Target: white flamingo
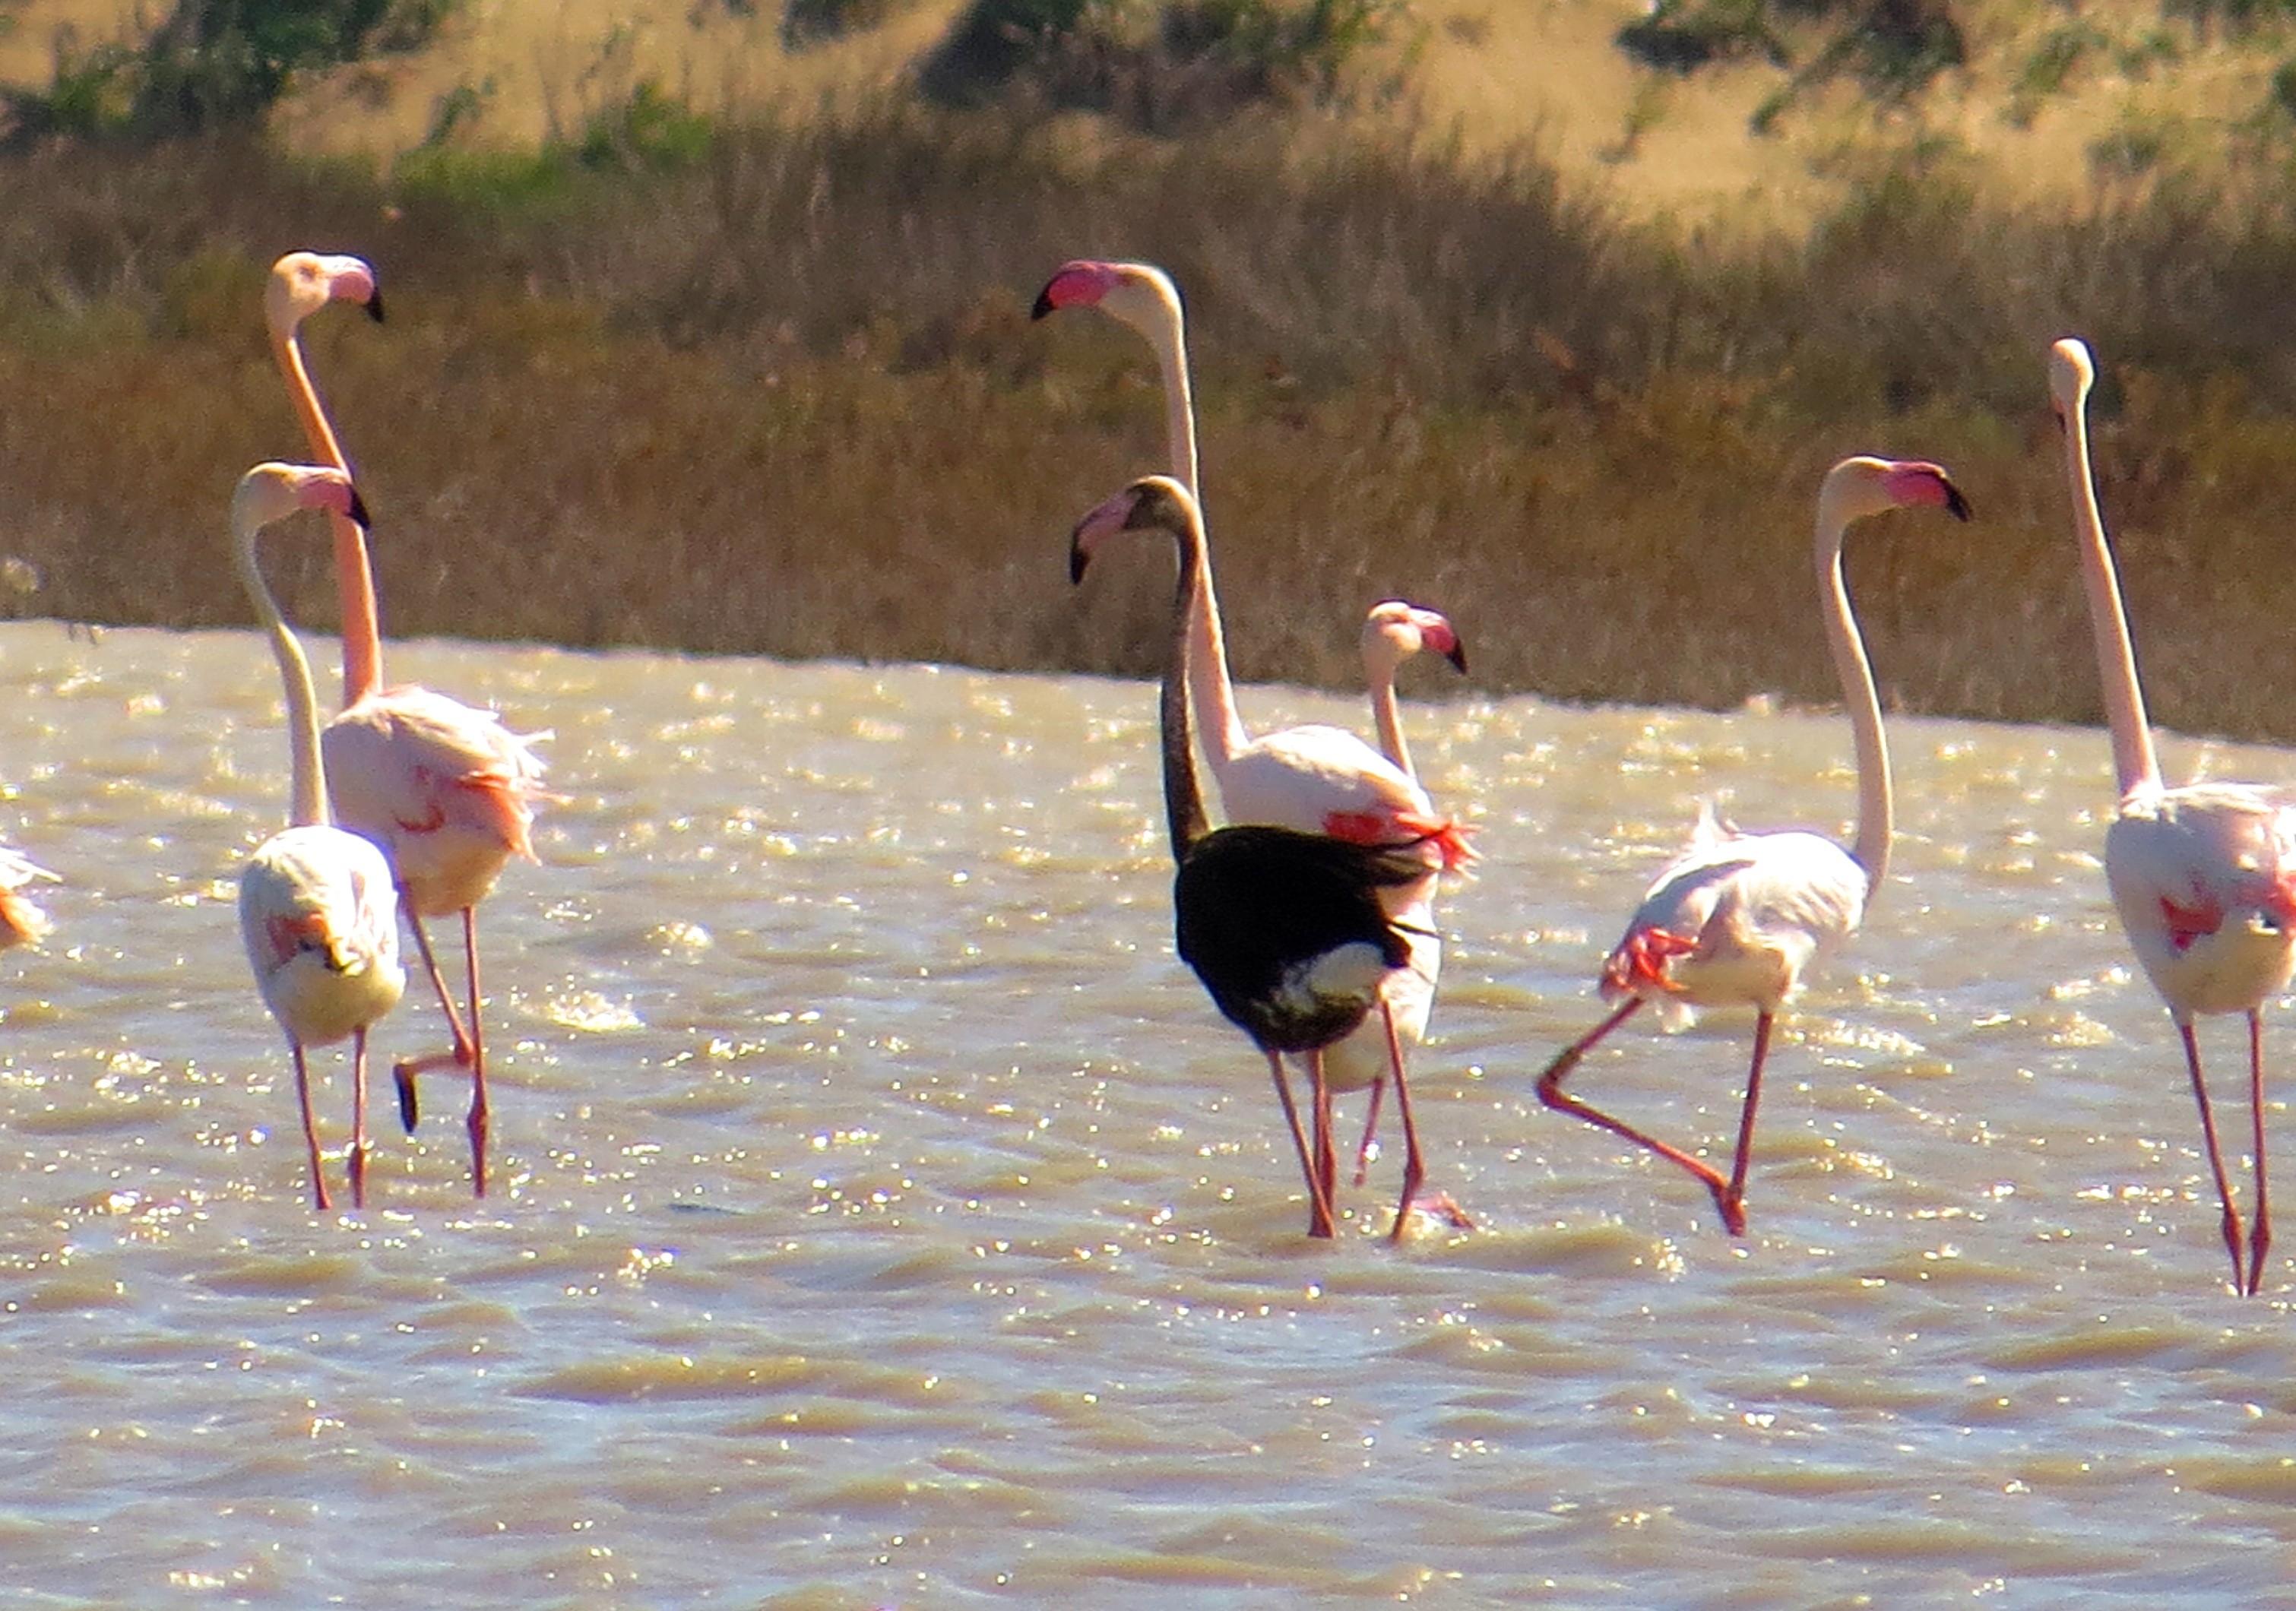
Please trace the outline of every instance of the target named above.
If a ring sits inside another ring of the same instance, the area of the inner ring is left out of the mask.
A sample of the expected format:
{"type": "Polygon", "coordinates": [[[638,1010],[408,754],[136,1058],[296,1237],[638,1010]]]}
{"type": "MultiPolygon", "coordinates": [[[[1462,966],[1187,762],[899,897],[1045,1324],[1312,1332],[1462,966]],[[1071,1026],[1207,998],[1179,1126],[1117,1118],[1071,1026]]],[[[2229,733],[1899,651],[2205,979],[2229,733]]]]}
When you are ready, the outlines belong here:
{"type": "MultiPolygon", "coordinates": [[[[529,748],[532,736],[512,733],[496,715],[418,686],[383,687],[379,617],[365,538],[355,523],[338,517],[333,529],[342,621],[345,705],[323,738],[335,810],[342,823],[383,846],[397,873],[401,903],[453,1037],[451,1051],[401,1061],[393,1067],[403,1124],[411,1133],[418,1118],[417,1075],[442,1067],[468,1067],[473,1078],[468,1120],[474,1192],[485,1196],[489,1118],[476,910],[511,857],[535,860],[530,839],[533,804],[544,798],[542,763],[529,748]],[[462,920],[468,986],[467,1028],[437,964],[422,919],[452,914],[462,920]]],[[[358,258],[295,251],[275,263],[266,289],[266,313],[275,352],[314,455],[348,474],[348,466],[308,376],[298,335],[301,321],[336,298],[358,302],[380,321],[381,306],[373,269],[358,258]]]]}
{"type": "Polygon", "coordinates": [[[2128,940],[2179,1031],[2222,1212],[2221,1230],[2232,1260],[2234,1292],[2258,1292],[2269,1243],[2261,1010],[2264,1001],[2285,988],[2296,966],[2296,814],[2284,800],[2254,785],[2208,782],[2166,789],[2158,766],[2113,560],[2101,516],[2090,462],[2085,407],[2095,372],[2086,345],[2070,338],[2054,343],[2048,364],[2053,403],[2064,429],[2067,473],[2120,793],[2119,808],[2104,840],[2107,881],[2128,940]],[[2255,1203],[2245,1270],[2241,1223],[2204,1081],[2194,1024],[2197,1015],[2244,1014],[2248,1027],[2255,1203]]]}
{"type": "Polygon", "coordinates": [[[1932,463],[1858,456],[1841,461],[1824,478],[1817,503],[1816,552],[1823,618],[1855,737],[1859,784],[1858,823],[1849,849],[1811,831],[1743,834],[1702,806],[1688,848],[1660,871],[1602,971],[1601,994],[1621,1006],[1550,1062],[1537,1083],[1542,1102],[1602,1127],[1679,1165],[1706,1183],[1731,1234],[1745,1231],[1743,1200],[1760,1082],[1775,1016],[1796,994],[1812,961],[1852,934],[1884,875],[1891,837],[1891,783],[1875,685],[1842,576],[1841,555],[1846,529],[1853,521],[1893,507],[1935,504],[1966,520],[1969,505],[1941,468],[1932,463]],[[1649,1001],[1676,1017],[1711,1005],[1751,1004],[1758,1015],[1733,1171],[1726,1180],[1709,1165],[1592,1107],[1562,1087],[1585,1054],[1649,1001]]]}
{"type": "Polygon", "coordinates": [[[36,942],[46,933],[49,925],[45,915],[25,891],[34,879],[55,880],[56,876],[4,846],[0,846],[0,950],[36,942]]]}
{"type": "MultiPolygon", "coordinates": [[[[1195,732],[1227,822],[1278,826],[1378,846],[1418,843],[1429,866],[1428,877],[1414,885],[1382,890],[1382,901],[1412,940],[1410,969],[1388,987],[1389,1005],[1401,1044],[1423,1043],[1433,1002],[1442,950],[1432,914],[1439,871],[1464,868],[1474,859],[1464,828],[1437,814],[1424,789],[1406,771],[1344,729],[1316,724],[1251,738],[1236,707],[1201,511],[1177,539],[1201,577],[1189,600],[1184,676],[1195,732]]],[[[1150,343],[1163,379],[1173,480],[1194,498],[1198,466],[1180,296],[1168,275],[1151,265],[1078,260],[1067,264],[1048,281],[1033,307],[1036,318],[1070,307],[1096,307],[1133,328],[1150,343]]],[[[1344,1092],[1376,1085],[1402,1068],[1382,1016],[1368,1019],[1324,1054],[1329,1088],[1344,1092]]],[[[1316,1137],[1319,1156],[1329,1161],[1331,1141],[1327,1124],[1316,1137]]],[[[1081,579],[1086,549],[1072,549],[1072,577],[1081,579]]]]}
{"type": "Polygon", "coordinates": [[[308,663],[261,576],[255,546],[261,529],[300,509],[325,508],[365,525],[365,515],[348,477],[334,468],[264,463],[246,473],[234,495],[231,520],[239,575],[269,635],[285,687],[292,771],[291,825],[258,846],[241,872],[239,907],[242,937],[262,999],[286,1034],[291,1048],[316,1206],[330,1208],[309,1087],[307,1047],[352,1038],[354,1116],[348,1169],[354,1203],[363,1206],[367,1148],[365,1117],[366,1030],[399,1002],[406,982],[398,957],[397,903],[390,865],[373,841],[330,824],[314,691],[308,663]]]}

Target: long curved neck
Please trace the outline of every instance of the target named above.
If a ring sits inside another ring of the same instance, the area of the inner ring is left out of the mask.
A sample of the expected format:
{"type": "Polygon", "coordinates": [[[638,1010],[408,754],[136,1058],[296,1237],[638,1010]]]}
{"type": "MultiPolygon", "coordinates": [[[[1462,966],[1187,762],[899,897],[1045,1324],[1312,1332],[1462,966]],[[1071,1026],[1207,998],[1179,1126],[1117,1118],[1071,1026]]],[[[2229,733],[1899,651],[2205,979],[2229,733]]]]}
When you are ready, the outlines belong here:
{"type": "MultiPolygon", "coordinates": [[[[1185,676],[1195,723],[1217,779],[1248,741],[1235,703],[1205,535],[1200,520],[1193,534],[1180,536],[1184,548],[1193,543],[1197,552],[1198,579],[1188,601],[1185,676]]],[[[1201,504],[1196,440],[1183,314],[1173,303],[1152,325],[1139,326],[1154,351],[1165,392],[1171,472],[1201,504]]]]}
{"type": "Polygon", "coordinates": [[[1160,730],[1163,760],[1163,784],[1171,849],[1176,863],[1184,861],[1189,849],[1209,830],[1196,767],[1185,676],[1192,624],[1191,608],[1203,583],[1202,554],[1204,546],[1200,519],[1191,517],[1193,533],[1176,532],[1179,569],[1173,609],[1173,637],[1160,693],[1160,730]]]}
{"type": "Polygon", "coordinates": [[[1893,830],[1891,779],[1876,686],[1843,577],[1841,554],[1848,518],[1839,511],[1822,502],[1818,518],[1815,549],[1824,626],[1854,733],[1858,781],[1858,815],[1851,855],[1865,871],[1869,895],[1879,888],[1886,871],[1893,830]]]}
{"type": "Polygon", "coordinates": [[[2124,797],[2136,791],[2159,789],[2161,780],[2121,594],[2095,492],[2089,451],[2085,397],[2068,412],[2065,426],[2068,471],[2083,577],[2120,791],[2124,797]]]}
{"type": "Polygon", "coordinates": [[[291,826],[325,825],[330,822],[320,751],[316,696],[308,664],[299,642],[284,619],[262,576],[256,554],[256,533],[250,531],[234,532],[237,567],[241,579],[268,634],[284,685],[291,760],[291,826]]]}
{"type": "Polygon", "coordinates": [[[1398,667],[1394,664],[1366,658],[1366,676],[1368,698],[1382,753],[1407,777],[1416,777],[1400,720],[1395,683],[1398,667]]]}
{"type": "MultiPolygon", "coordinates": [[[[381,654],[378,610],[369,557],[362,530],[344,514],[330,512],[341,618],[343,665],[343,704],[346,709],[374,691],[381,682],[381,654]]],[[[311,450],[319,461],[348,474],[349,467],[312,384],[296,337],[274,338],[275,353],[311,450]]]]}

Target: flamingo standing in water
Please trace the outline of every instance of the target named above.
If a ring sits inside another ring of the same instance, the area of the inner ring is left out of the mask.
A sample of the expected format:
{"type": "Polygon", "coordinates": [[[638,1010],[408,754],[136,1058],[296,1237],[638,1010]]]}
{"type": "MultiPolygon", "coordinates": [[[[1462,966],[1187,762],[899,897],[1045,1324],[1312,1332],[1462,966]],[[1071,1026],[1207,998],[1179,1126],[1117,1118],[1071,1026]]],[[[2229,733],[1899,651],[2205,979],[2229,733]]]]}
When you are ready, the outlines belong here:
{"type": "MultiPolygon", "coordinates": [[[[1200,618],[1195,605],[1207,578],[1201,522],[1193,499],[1177,480],[1159,475],[1136,482],[1088,513],[1072,535],[1071,573],[1080,577],[1099,543],[1118,532],[1154,529],[1174,536],[1181,556],[1173,642],[1160,704],[1168,824],[1180,874],[1176,887],[1181,954],[1200,975],[1225,1015],[1246,1029],[1267,1054],[1308,1185],[1311,1236],[1331,1237],[1336,1169],[1330,1099],[1336,1087],[1328,1053],[1358,1038],[1376,1005],[1382,1052],[1374,1075],[1393,1072],[1406,1137],[1405,1178],[1391,1238],[1399,1240],[1425,1173],[1406,1079],[1401,1029],[1406,1011],[1416,1005],[1423,1021],[1429,992],[1417,958],[1434,933],[1423,920],[1432,846],[1419,837],[1366,843],[1359,834],[1333,835],[1258,822],[1207,834],[1192,739],[1185,649],[1200,618]],[[1305,1056],[1311,1092],[1314,1146],[1303,1139],[1281,1056],[1287,1051],[1305,1056]]],[[[1427,1205],[1462,1229],[1472,1223],[1447,1194],[1427,1205]]]]}
{"type": "Polygon", "coordinates": [[[325,508],[364,527],[366,515],[348,478],[337,469],[266,462],[247,472],[234,494],[231,519],[238,571],[268,634],[284,684],[291,756],[291,824],[258,845],[241,872],[239,907],[242,936],[260,994],[291,1044],[316,1207],[329,1210],[308,1078],[307,1047],[351,1037],[354,1076],[353,1133],[348,1164],[354,1204],[363,1207],[368,1146],[365,1127],[365,1055],[367,1029],[398,1002],[406,984],[398,953],[397,900],[390,868],[374,842],[331,825],[313,685],[308,662],[261,576],[255,548],[260,530],[299,509],[325,508]]]}
{"type": "MultiPolygon", "coordinates": [[[[388,852],[422,963],[446,1014],[453,1049],[394,1066],[402,1124],[411,1133],[418,1117],[417,1075],[439,1067],[468,1067],[473,1080],[468,1121],[475,1194],[486,1195],[489,1115],[475,910],[512,856],[535,861],[530,838],[533,804],[543,797],[541,764],[526,736],[511,732],[497,716],[418,686],[383,688],[378,612],[365,542],[357,525],[338,515],[334,527],[336,567],[343,621],[344,707],[323,736],[335,810],[345,825],[374,839],[388,852]],[[469,993],[467,1028],[437,964],[423,918],[461,916],[469,993]]],[[[266,290],[266,314],[275,353],[315,456],[348,473],[346,461],[308,376],[298,340],[300,322],[334,299],[359,302],[379,321],[382,310],[373,270],[358,258],[295,251],[275,264],[266,290]]]]}
{"type": "Polygon", "coordinates": [[[2064,430],[2068,478],[2120,792],[2119,808],[2104,840],[2107,881],[2128,942],[2178,1029],[2222,1210],[2221,1232],[2231,1256],[2234,1293],[2257,1294],[2269,1245],[2261,1011],[2265,1000],[2286,988],[2296,965],[2296,809],[2256,786],[2214,782],[2165,788],[2158,766],[2113,560],[2101,516],[2090,462],[2085,407],[2095,372],[2087,347],[2068,338],[2054,343],[2048,365],[2053,404],[2064,430]],[[2194,1025],[2197,1015],[2244,1014],[2248,1028],[2255,1201],[2245,1268],[2241,1223],[2204,1082],[2194,1025]]]}
{"type": "Polygon", "coordinates": [[[34,879],[55,879],[56,876],[4,846],[0,846],[0,950],[37,941],[47,930],[46,916],[24,891],[34,879]]]}
{"type": "Polygon", "coordinates": [[[1775,1016],[1794,996],[1812,960],[1851,935],[1884,875],[1892,832],[1890,778],[1875,684],[1841,574],[1841,547],[1849,523],[1894,507],[1934,504],[1965,520],[1969,505],[1944,470],[1933,463],[1859,456],[1842,460],[1824,478],[1817,503],[1816,556],[1824,626],[1855,736],[1859,782],[1858,827],[1849,849],[1810,831],[1747,834],[1722,823],[1703,806],[1687,849],[1660,871],[1602,971],[1601,995],[1622,1005],[1552,1060],[1537,1081],[1539,1099],[1679,1165],[1708,1186],[1730,1234],[1745,1233],[1744,1194],[1760,1083],[1775,1016]],[[1727,1180],[1705,1163],[1620,1121],[1562,1089],[1563,1081],[1590,1051],[1647,1002],[1678,1018],[1706,1006],[1753,1005],[1758,1014],[1733,1170],[1727,1180]]]}
{"type": "MultiPolygon", "coordinates": [[[[1189,494],[1193,518],[1172,527],[1198,577],[1185,603],[1186,629],[1181,670],[1197,732],[1227,821],[1285,827],[1378,846],[1418,845],[1427,874],[1414,885],[1384,889],[1382,901],[1410,936],[1409,977],[1390,982],[1386,992],[1400,1044],[1423,1042],[1442,953],[1431,911],[1439,871],[1462,869],[1474,858],[1463,826],[1437,815],[1425,792],[1406,771],[1343,729],[1311,724],[1251,738],[1237,711],[1200,509],[1196,509],[1197,454],[1180,298],[1168,275],[1150,265],[1078,260],[1062,266],[1044,287],[1031,311],[1038,318],[1069,307],[1096,307],[1141,332],[1155,354],[1164,385],[1173,480],[1189,494]]],[[[1323,1058],[1329,1088],[1348,1092],[1375,1085],[1403,1065],[1382,1025],[1365,1022],[1323,1058]]],[[[1088,550],[1072,544],[1071,577],[1081,580],[1088,550]]],[[[1316,1137],[1319,1157],[1331,1150],[1327,1124],[1316,1137]]]]}

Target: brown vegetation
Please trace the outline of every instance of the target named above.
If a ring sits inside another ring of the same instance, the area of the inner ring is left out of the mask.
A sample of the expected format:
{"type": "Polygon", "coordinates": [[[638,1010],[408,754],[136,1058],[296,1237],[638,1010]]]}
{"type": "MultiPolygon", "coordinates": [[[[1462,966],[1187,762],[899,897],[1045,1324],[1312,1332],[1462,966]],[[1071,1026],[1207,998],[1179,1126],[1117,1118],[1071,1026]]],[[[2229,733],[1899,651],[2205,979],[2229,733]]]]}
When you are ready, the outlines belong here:
{"type": "MultiPolygon", "coordinates": [[[[1868,533],[1849,562],[1885,688],[1905,707],[1995,717],[2095,719],[2095,697],[2041,356],[2055,334],[2088,335],[2108,370],[2098,417],[2100,470],[2159,719],[2185,728],[2296,737],[2282,622],[2296,603],[2286,542],[2296,427],[2278,291],[2296,260],[2292,204],[2265,193],[2193,204],[2146,191],[2068,223],[1994,211],[1953,177],[1909,166],[1882,173],[1800,246],[1687,239],[1618,222],[1529,156],[1487,164],[1396,142],[1341,142],[1316,156],[1233,130],[1212,144],[1122,144],[1088,159],[1039,129],[887,103],[864,114],[715,132],[636,123],[574,153],[405,164],[392,183],[217,143],[143,156],[53,151],[0,165],[0,547],[45,574],[36,609],[78,619],[204,626],[243,618],[222,553],[220,508],[237,471],[299,441],[260,339],[259,285],[271,258],[297,245],[358,250],[381,266],[392,321],[314,320],[308,346],[372,504],[387,627],[393,633],[1148,673],[1166,582],[1146,556],[1072,596],[1062,574],[1067,527],[1087,503],[1164,459],[1152,366],[1130,332],[1086,315],[1031,326],[1025,307],[1048,271],[1074,254],[1149,257],[1189,293],[1202,397],[1207,495],[1240,675],[1349,683],[1361,608],[1399,593],[1452,611],[1488,691],[1713,705],[1830,697],[1806,553],[1811,495],[1824,465],[1850,450],[1932,456],[1950,464],[1979,507],[1975,527],[1868,533]]],[[[317,544],[285,589],[306,623],[333,615],[317,544]]]]}

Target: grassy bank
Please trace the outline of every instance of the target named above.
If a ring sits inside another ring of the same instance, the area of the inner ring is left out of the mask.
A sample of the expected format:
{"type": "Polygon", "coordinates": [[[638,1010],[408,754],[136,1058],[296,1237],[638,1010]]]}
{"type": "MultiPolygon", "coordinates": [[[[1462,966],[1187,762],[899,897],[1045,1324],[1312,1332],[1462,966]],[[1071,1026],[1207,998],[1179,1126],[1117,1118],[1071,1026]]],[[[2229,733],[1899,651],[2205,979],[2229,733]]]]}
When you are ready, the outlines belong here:
{"type": "MultiPolygon", "coordinates": [[[[222,555],[220,508],[238,470],[299,445],[260,338],[259,286],[271,257],[300,244],[359,250],[381,268],[392,321],[379,329],[339,310],[310,327],[310,354],[373,505],[387,626],[392,632],[1144,673],[1154,666],[1168,561],[1144,552],[1073,596],[1063,577],[1065,531],[1083,507],[1163,459],[1152,368],[1129,332],[1086,314],[1027,321],[1037,286],[1070,255],[1145,256],[1170,266],[1192,299],[1212,527],[1240,675],[1351,683],[1355,620],[1372,599],[1402,593],[1455,613],[1486,690],[1727,706],[1755,693],[1830,699],[1806,556],[1811,493],[1832,459],[1861,449],[1940,458],[1964,480],[1981,519],[1966,530],[1909,521],[1866,535],[1849,568],[1889,697],[1903,707],[1993,717],[2095,720],[2097,704],[2040,358],[2054,335],[2083,332],[2104,359],[2097,454],[2159,720],[2187,729],[2296,739],[2284,622],[2296,607],[2289,550],[2296,410],[2283,288],[2296,270],[2296,216],[2276,191],[2135,186],[2069,221],[1995,207],[1951,165],[1886,167],[1804,241],[1736,240],[1624,222],[1530,154],[1488,161],[1390,136],[1080,143],[1049,125],[927,112],[891,100],[858,112],[716,129],[659,107],[541,157],[430,156],[394,172],[291,160],[256,144],[185,144],[144,155],[54,150],[0,163],[0,549],[40,568],[32,610],[101,622],[220,625],[245,618],[222,555]]],[[[299,619],[324,626],[333,607],[317,543],[283,575],[299,619]]]]}

